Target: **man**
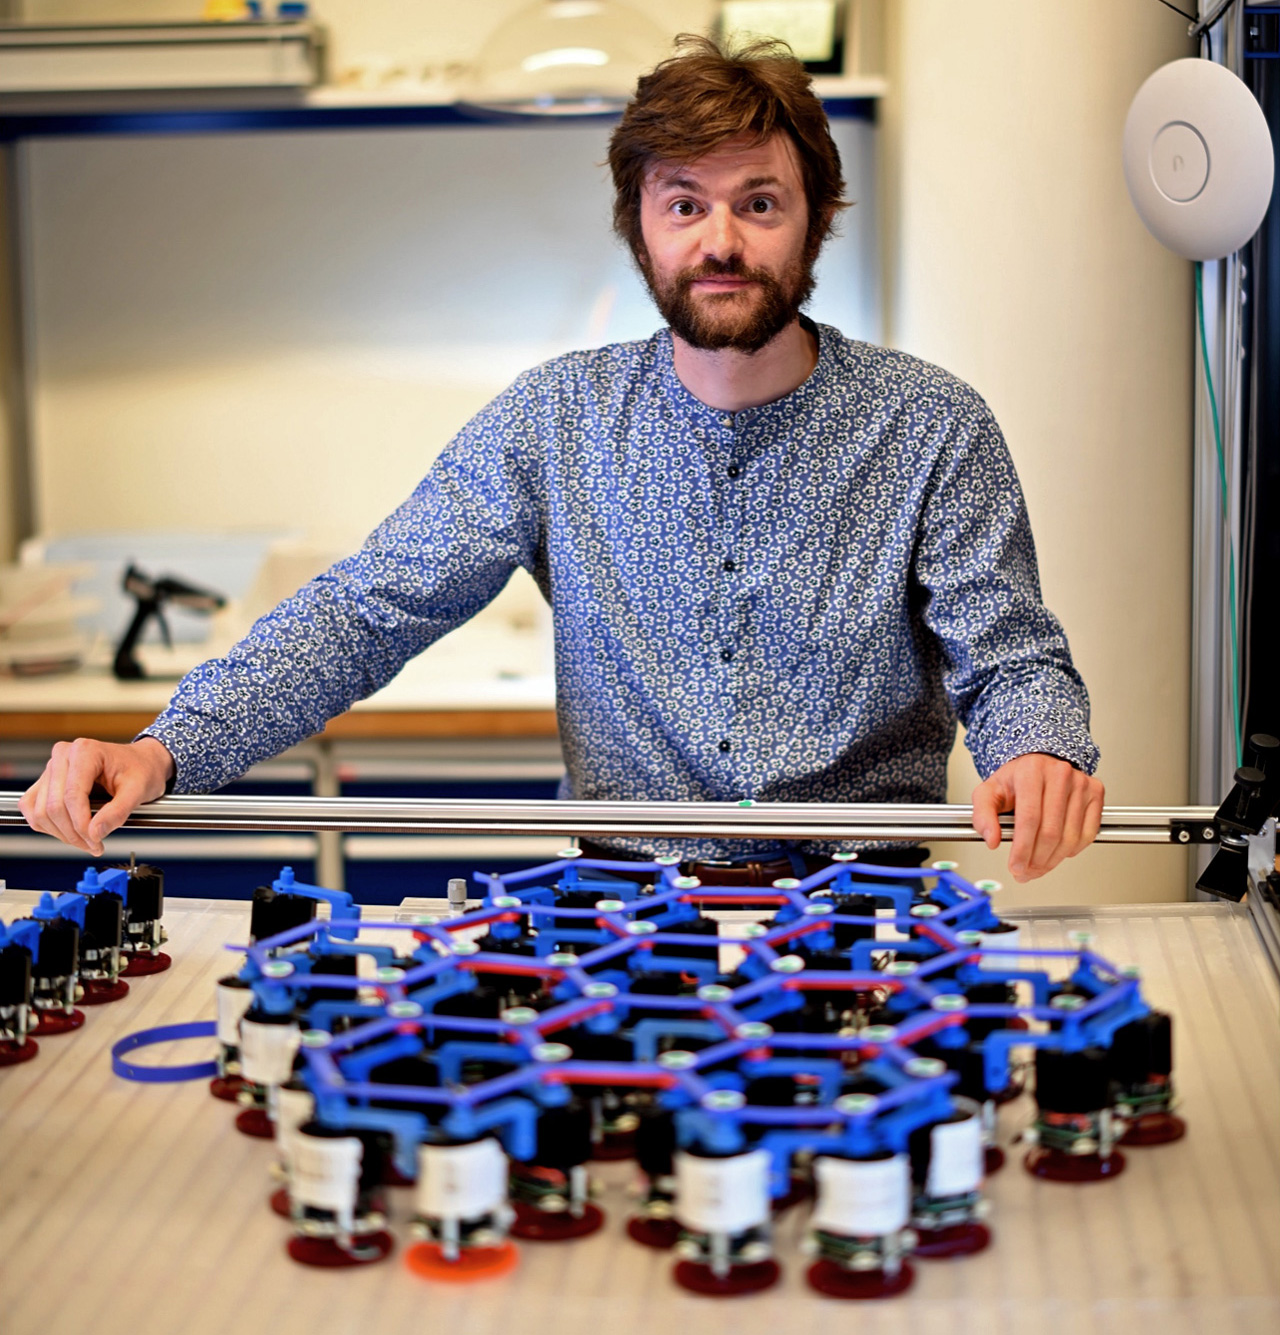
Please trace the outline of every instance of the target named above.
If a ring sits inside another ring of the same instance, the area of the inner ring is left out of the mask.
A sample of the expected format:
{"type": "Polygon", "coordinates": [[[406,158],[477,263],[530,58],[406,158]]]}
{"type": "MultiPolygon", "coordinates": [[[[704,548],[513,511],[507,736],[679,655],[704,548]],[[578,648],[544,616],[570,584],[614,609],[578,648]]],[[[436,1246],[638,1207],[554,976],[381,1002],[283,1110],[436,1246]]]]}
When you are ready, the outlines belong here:
{"type": "MultiPolygon", "coordinates": [[[[984,781],[974,793],[974,827],[997,847],[999,811],[1016,812],[1009,869],[1019,880],[1041,875],[1094,839],[1103,805],[1085,694],[1058,624],[1041,604],[1026,508],[1000,431],[978,395],[946,373],[900,354],[851,341],[802,317],[817,254],[843,204],[839,157],[802,66],[766,43],[728,57],[703,39],[685,39],[681,53],[645,78],[610,143],[617,229],[630,248],[669,327],[645,341],[563,356],[522,376],[460,432],[411,498],[352,555],[261,620],[231,653],[190,673],[156,723],[132,744],[61,743],[21,806],[31,824],[93,854],[133,807],[166,791],[208,791],[311,734],[493,598],[518,564],[531,571],[553,608],[566,796],[581,799],[940,802],[958,714],[984,781]],[[114,799],[93,817],[87,799],[95,781],[114,799]]],[[[609,850],[715,860],[822,855],[822,847],[617,839],[609,850]]]]}

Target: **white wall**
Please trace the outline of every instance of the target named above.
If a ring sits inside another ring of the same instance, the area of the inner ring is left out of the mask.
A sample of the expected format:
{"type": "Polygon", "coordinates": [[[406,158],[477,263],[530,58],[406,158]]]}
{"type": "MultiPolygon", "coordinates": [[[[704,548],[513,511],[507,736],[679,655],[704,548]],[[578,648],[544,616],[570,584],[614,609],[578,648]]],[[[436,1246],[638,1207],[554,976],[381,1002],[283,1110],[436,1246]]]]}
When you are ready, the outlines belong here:
{"type": "MultiPolygon", "coordinates": [[[[1120,136],[1128,103],[1149,72],[1188,51],[1184,20],[1154,2],[1117,5],[1110,0],[894,0],[890,7],[891,95],[885,110],[887,320],[891,342],[958,372],[988,399],[1008,436],[1027,494],[1038,545],[1046,600],[1064,623],[1093,700],[1093,725],[1110,802],[1126,805],[1183,805],[1187,794],[1192,356],[1192,273],[1145,232],[1128,202],[1120,164],[1120,136]]],[[[1012,903],[1184,898],[1185,856],[1174,849],[1098,848],[1030,888],[1013,890],[1000,860],[963,845],[962,864],[1008,882],[1012,903]]],[[[965,800],[978,778],[960,747],[952,765],[953,800],[965,800]]]]}

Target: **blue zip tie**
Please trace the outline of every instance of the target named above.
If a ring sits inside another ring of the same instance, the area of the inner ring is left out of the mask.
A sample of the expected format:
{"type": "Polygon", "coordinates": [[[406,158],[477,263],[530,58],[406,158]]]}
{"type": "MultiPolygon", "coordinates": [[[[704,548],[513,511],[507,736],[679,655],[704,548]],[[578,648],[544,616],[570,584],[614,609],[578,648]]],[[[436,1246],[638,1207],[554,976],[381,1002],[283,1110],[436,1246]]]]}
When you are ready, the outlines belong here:
{"type": "Polygon", "coordinates": [[[170,1041],[214,1037],[218,1029],[215,1020],[168,1025],[135,1032],[116,1042],[111,1049],[113,1073],[124,1078],[145,1083],[175,1083],[217,1075],[217,1061],[210,1061],[178,1066],[155,1066],[137,1065],[125,1060],[125,1055],[141,1047],[170,1041]]]}

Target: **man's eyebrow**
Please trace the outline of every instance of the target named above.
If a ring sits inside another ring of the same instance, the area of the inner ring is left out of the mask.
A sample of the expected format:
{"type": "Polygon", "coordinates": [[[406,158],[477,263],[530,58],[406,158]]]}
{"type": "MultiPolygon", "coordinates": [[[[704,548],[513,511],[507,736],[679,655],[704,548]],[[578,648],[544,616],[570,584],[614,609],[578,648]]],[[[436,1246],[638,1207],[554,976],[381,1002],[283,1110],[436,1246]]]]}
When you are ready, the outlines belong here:
{"type": "Polygon", "coordinates": [[[656,174],[654,181],[654,188],[658,190],[672,190],[696,192],[699,188],[697,181],[693,177],[675,175],[671,176],[656,174]]]}
{"type": "Polygon", "coordinates": [[[783,182],[775,176],[766,175],[749,178],[743,183],[741,189],[746,190],[751,190],[769,186],[782,186],[783,182]]]}

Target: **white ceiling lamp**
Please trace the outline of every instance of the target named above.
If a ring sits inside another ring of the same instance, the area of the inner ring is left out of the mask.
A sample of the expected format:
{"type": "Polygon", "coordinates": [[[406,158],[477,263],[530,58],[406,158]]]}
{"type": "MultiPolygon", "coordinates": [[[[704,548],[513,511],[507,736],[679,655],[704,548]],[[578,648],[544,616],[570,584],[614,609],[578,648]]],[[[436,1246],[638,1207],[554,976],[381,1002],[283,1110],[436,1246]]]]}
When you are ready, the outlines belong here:
{"type": "Polygon", "coordinates": [[[1123,152],[1124,172],[1131,199],[1144,224],[1162,244],[1185,258],[1204,261],[1221,259],[1242,247],[1257,231],[1271,199],[1274,173],[1274,152],[1265,115],[1247,85],[1224,66],[1205,59],[1186,58],[1162,66],[1145,81],[1132,102],[1124,127],[1123,152]]]}
{"type": "Polygon", "coordinates": [[[538,0],[506,20],[486,41],[476,60],[472,76],[460,92],[460,104],[488,112],[543,116],[591,115],[622,110],[633,94],[638,77],[671,53],[671,39],[652,20],[613,0],[538,0]]]}

